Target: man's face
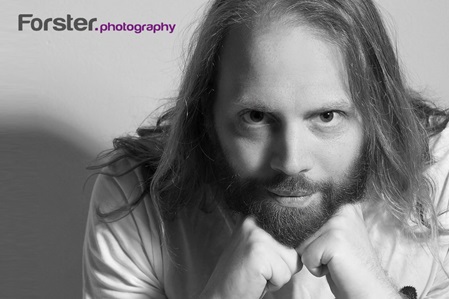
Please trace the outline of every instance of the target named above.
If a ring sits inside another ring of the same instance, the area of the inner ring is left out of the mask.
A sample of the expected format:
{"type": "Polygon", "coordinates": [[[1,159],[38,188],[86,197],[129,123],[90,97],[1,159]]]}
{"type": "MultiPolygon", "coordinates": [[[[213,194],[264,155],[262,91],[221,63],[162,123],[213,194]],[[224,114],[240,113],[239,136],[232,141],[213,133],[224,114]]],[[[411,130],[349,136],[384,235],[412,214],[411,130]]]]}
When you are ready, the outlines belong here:
{"type": "Polygon", "coordinates": [[[301,242],[319,229],[336,211],[341,205],[359,200],[364,189],[366,176],[365,157],[363,153],[363,128],[362,121],[349,95],[347,77],[342,56],[337,47],[324,40],[305,27],[296,27],[272,24],[259,30],[237,28],[231,31],[222,49],[218,75],[216,97],[213,109],[215,133],[217,144],[216,170],[220,177],[226,200],[231,208],[245,214],[253,214],[261,226],[273,235],[280,243],[296,248],[301,242]]]}

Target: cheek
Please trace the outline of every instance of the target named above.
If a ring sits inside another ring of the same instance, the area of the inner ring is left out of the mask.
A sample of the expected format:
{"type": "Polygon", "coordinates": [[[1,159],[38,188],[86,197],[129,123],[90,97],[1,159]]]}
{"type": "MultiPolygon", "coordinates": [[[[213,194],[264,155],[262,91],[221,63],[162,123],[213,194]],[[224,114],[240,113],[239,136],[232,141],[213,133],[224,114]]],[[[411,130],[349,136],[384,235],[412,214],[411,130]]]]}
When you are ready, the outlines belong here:
{"type": "Polygon", "coordinates": [[[219,143],[228,162],[234,171],[239,174],[242,178],[246,178],[250,177],[254,178],[258,177],[262,177],[263,170],[266,166],[266,154],[269,147],[267,142],[248,139],[241,136],[236,132],[232,124],[227,123],[218,117],[215,122],[215,126],[219,143]]]}
{"type": "Polygon", "coordinates": [[[257,142],[252,142],[243,138],[239,138],[231,134],[226,139],[222,145],[226,157],[231,166],[237,174],[238,173],[242,178],[252,177],[253,178],[260,177],[265,166],[265,145],[257,142]]]}
{"type": "Polygon", "coordinates": [[[363,146],[363,134],[361,129],[358,127],[336,140],[330,145],[323,147],[320,153],[321,166],[333,179],[337,181],[343,178],[350,171],[362,152],[363,146]]]}

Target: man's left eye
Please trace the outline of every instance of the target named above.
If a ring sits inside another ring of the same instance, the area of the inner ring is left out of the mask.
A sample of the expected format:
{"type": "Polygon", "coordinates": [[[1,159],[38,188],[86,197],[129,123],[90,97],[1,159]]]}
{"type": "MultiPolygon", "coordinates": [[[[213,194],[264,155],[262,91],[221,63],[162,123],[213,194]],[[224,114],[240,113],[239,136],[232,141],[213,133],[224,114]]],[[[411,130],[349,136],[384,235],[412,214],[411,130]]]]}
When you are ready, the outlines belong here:
{"type": "Polygon", "coordinates": [[[345,112],[337,110],[331,110],[322,112],[316,114],[313,120],[316,126],[317,126],[324,129],[328,129],[341,127],[343,125],[347,115],[345,112]]]}
{"type": "Polygon", "coordinates": [[[334,119],[335,113],[334,111],[326,111],[328,112],[321,113],[319,116],[321,121],[325,123],[329,123],[330,122],[334,119]]]}

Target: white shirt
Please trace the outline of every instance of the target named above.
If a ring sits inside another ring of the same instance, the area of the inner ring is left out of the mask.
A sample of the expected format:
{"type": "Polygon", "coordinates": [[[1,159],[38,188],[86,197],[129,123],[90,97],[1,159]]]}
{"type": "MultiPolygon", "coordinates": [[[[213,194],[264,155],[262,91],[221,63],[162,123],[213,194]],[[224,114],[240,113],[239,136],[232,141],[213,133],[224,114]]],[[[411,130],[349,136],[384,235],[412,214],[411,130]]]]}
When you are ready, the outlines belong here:
{"type": "MultiPolygon", "coordinates": [[[[98,206],[102,212],[110,211],[137,197],[142,190],[141,186],[142,178],[138,169],[118,178],[101,175],[97,179],[92,196],[86,231],[83,255],[83,268],[84,298],[126,298],[130,299],[157,298],[181,299],[198,297],[207,282],[224,247],[228,242],[233,230],[235,222],[218,208],[208,214],[197,209],[189,208],[183,209],[174,221],[167,222],[167,233],[170,237],[171,255],[167,248],[161,246],[160,235],[156,224],[155,210],[147,196],[131,214],[117,221],[109,223],[101,222],[94,211],[98,206]]],[[[415,287],[418,293],[418,298],[449,298],[449,237],[440,237],[439,254],[440,262],[433,257],[428,248],[405,237],[392,217],[385,211],[366,211],[365,220],[371,241],[380,259],[382,266],[397,287],[409,285],[415,287]],[[444,274],[443,266],[447,269],[448,274],[444,274]]],[[[438,211],[448,210],[449,194],[449,129],[446,129],[431,141],[431,151],[436,162],[426,172],[433,179],[436,187],[434,200],[438,211]]],[[[289,283],[276,293],[268,294],[263,298],[334,299],[325,277],[316,278],[304,267],[289,283]]],[[[106,171],[124,170],[132,165],[125,159],[106,171]]],[[[449,212],[439,217],[445,227],[449,228],[449,212]]]]}

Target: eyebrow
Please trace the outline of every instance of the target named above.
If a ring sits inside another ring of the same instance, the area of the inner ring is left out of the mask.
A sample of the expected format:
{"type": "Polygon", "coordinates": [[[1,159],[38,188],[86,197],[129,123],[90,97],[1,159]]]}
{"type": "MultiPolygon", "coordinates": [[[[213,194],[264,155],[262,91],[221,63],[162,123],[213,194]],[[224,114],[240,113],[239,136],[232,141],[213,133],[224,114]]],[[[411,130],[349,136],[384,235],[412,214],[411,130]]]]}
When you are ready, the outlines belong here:
{"type": "MultiPolygon", "coordinates": [[[[353,102],[347,99],[341,98],[335,101],[331,100],[326,103],[313,107],[309,110],[314,112],[318,111],[339,110],[354,111],[355,107],[353,102]]],[[[255,99],[242,97],[243,98],[238,98],[235,104],[243,108],[255,110],[268,113],[277,111],[274,107],[268,103],[264,103],[255,99]]]]}
{"type": "Polygon", "coordinates": [[[264,112],[268,112],[266,113],[274,112],[276,109],[271,105],[253,99],[243,98],[239,98],[235,103],[236,105],[242,107],[240,108],[244,108],[264,112]]]}
{"type": "Polygon", "coordinates": [[[315,110],[322,110],[320,111],[329,110],[351,110],[351,111],[355,109],[354,103],[353,102],[346,99],[341,99],[327,103],[325,103],[315,110]]]}

